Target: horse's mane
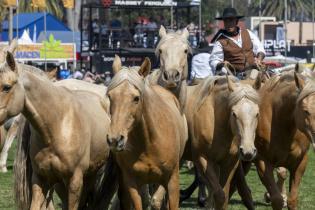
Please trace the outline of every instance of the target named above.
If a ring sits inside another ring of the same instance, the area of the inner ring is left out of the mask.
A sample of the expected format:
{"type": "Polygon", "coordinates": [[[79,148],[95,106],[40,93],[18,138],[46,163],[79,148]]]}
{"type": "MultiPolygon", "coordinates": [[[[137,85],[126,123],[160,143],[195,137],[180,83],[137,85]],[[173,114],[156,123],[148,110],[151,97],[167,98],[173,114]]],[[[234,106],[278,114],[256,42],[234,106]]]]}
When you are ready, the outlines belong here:
{"type": "MultiPolygon", "coordinates": [[[[236,89],[230,94],[229,99],[229,106],[233,106],[234,105],[239,101],[244,98],[246,98],[252,101],[257,104],[261,103],[260,102],[260,98],[259,95],[251,86],[247,84],[243,84],[239,83],[238,79],[234,77],[230,77],[231,81],[233,82],[237,82],[236,85],[236,89]]],[[[201,86],[197,94],[197,101],[196,99],[197,104],[196,108],[199,109],[202,105],[204,102],[206,98],[212,90],[215,84],[224,85],[222,84],[227,84],[227,81],[225,76],[215,76],[213,77],[208,77],[204,82],[200,84],[201,86]]]]}
{"type": "Polygon", "coordinates": [[[197,94],[196,97],[197,98],[196,103],[197,103],[196,106],[197,110],[201,107],[204,102],[206,98],[212,90],[214,86],[216,81],[217,81],[221,78],[224,78],[221,76],[216,76],[212,77],[207,77],[203,82],[199,84],[200,86],[199,91],[195,94],[197,94]]]}
{"type": "Polygon", "coordinates": [[[245,84],[237,83],[236,89],[230,94],[229,99],[229,105],[230,107],[234,105],[241,100],[241,99],[246,98],[255,103],[255,104],[259,104],[260,103],[260,99],[259,95],[256,90],[255,91],[253,87],[248,84],[245,84]]]}
{"type": "Polygon", "coordinates": [[[122,69],[116,73],[116,74],[113,78],[109,86],[108,87],[107,91],[109,91],[113,89],[119,85],[126,80],[131,84],[133,85],[142,93],[144,86],[144,81],[142,77],[138,74],[139,67],[122,67],[122,69]]]}
{"type": "Polygon", "coordinates": [[[304,87],[300,93],[297,99],[297,102],[299,102],[306,97],[314,93],[315,93],[315,84],[314,80],[310,79],[306,79],[306,83],[304,87]]]}
{"type": "Polygon", "coordinates": [[[183,44],[188,46],[188,51],[191,55],[192,52],[192,49],[190,45],[189,41],[182,36],[183,31],[181,30],[179,30],[175,32],[173,31],[169,31],[166,35],[162,37],[157,46],[155,52],[155,54],[158,58],[160,51],[159,50],[162,45],[166,42],[170,40],[173,42],[174,41],[179,41],[183,44]]]}
{"type": "Polygon", "coordinates": [[[44,78],[48,80],[49,80],[49,79],[47,75],[44,71],[40,69],[29,65],[23,64],[18,64],[21,68],[22,66],[22,70],[32,73],[34,73],[34,74],[44,78]]]}

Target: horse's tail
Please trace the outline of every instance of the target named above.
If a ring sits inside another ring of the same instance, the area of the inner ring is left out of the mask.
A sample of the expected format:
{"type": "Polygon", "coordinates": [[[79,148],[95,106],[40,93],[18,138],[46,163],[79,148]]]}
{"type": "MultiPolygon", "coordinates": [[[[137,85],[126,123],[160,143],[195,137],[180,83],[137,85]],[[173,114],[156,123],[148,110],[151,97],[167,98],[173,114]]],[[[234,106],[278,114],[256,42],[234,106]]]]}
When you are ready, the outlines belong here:
{"type": "Polygon", "coordinates": [[[17,133],[17,137],[18,139],[16,155],[14,165],[14,182],[15,200],[17,209],[29,209],[31,201],[31,184],[32,168],[29,155],[30,141],[30,134],[31,136],[29,124],[27,123],[25,117],[21,116],[19,129],[17,133]]]}
{"type": "Polygon", "coordinates": [[[119,170],[115,160],[113,156],[110,152],[107,163],[98,171],[96,184],[95,186],[95,190],[93,198],[93,205],[91,209],[96,210],[108,209],[111,201],[114,195],[118,188],[118,176],[119,170]]]}

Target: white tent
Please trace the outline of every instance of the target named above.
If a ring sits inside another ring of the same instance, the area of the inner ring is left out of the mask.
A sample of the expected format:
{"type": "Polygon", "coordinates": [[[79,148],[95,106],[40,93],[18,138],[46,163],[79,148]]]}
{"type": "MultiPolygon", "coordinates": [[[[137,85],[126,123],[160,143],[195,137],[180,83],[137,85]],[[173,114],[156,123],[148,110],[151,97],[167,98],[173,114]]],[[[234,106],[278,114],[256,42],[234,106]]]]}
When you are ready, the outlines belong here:
{"type": "Polygon", "coordinates": [[[26,30],[25,29],[22,35],[18,40],[18,44],[29,44],[33,43],[33,42],[30,37],[26,30]]]}

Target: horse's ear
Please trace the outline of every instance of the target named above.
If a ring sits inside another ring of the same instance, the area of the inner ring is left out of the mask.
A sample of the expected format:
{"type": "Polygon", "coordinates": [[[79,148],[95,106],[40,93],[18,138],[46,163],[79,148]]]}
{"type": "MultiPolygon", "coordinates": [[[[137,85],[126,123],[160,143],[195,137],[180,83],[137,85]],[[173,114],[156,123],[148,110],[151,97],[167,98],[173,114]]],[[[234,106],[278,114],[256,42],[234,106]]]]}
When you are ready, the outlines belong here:
{"type": "Polygon", "coordinates": [[[57,78],[58,67],[57,69],[57,67],[47,73],[48,78],[50,79],[48,80],[52,80],[56,78],[57,78]]]}
{"type": "Polygon", "coordinates": [[[160,38],[161,38],[166,35],[166,30],[162,24],[159,30],[159,34],[160,38]]]}
{"type": "Polygon", "coordinates": [[[147,57],[146,56],[138,72],[141,76],[145,77],[150,73],[151,67],[151,63],[149,58],[147,57]]]}
{"type": "Polygon", "coordinates": [[[16,65],[15,60],[13,54],[9,51],[7,51],[6,54],[6,62],[12,71],[16,71],[16,65]]]}
{"type": "Polygon", "coordinates": [[[114,75],[120,71],[122,67],[122,65],[120,57],[116,54],[115,55],[115,56],[112,67],[114,75]]]}
{"type": "Polygon", "coordinates": [[[305,84],[305,82],[298,73],[294,72],[294,76],[296,85],[297,87],[300,91],[304,88],[305,84]]]}
{"type": "Polygon", "coordinates": [[[262,80],[262,74],[263,73],[259,72],[257,77],[256,78],[254,85],[253,83],[253,88],[257,90],[259,90],[261,86],[262,80]]]}
{"type": "Polygon", "coordinates": [[[235,86],[234,83],[233,83],[228,75],[226,75],[227,82],[229,91],[232,92],[235,90],[235,86]]]}
{"type": "Polygon", "coordinates": [[[296,63],[295,66],[295,72],[299,73],[299,63],[296,63]]]}
{"type": "Polygon", "coordinates": [[[18,39],[13,39],[10,44],[8,50],[10,52],[13,54],[14,54],[17,48],[18,43],[17,40],[18,39]]]}
{"type": "Polygon", "coordinates": [[[182,32],[182,36],[184,39],[188,39],[189,35],[189,31],[188,31],[187,27],[185,27],[182,32]]]}

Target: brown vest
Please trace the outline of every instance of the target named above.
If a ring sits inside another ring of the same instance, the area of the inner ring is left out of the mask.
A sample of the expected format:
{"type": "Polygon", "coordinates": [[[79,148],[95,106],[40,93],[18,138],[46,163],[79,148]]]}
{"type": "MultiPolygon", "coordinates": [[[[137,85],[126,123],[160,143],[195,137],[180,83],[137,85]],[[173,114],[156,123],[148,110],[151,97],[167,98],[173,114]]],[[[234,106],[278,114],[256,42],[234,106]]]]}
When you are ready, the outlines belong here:
{"type": "Polygon", "coordinates": [[[242,71],[247,67],[255,64],[255,62],[253,50],[253,45],[248,31],[247,30],[243,30],[241,31],[242,43],[242,48],[241,48],[231,40],[224,36],[220,36],[218,40],[221,44],[223,48],[224,56],[224,60],[230,62],[234,67],[236,71],[242,71]]]}

